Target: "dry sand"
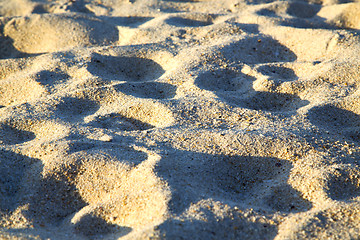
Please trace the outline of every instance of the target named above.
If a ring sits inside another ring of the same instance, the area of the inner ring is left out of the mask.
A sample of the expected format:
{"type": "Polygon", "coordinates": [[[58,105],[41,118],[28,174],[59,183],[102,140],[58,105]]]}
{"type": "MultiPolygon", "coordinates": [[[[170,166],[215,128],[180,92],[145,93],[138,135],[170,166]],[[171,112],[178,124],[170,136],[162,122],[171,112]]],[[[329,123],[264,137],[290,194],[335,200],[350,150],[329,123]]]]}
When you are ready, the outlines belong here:
{"type": "Polygon", "coordinates": [[[66,0],[0,0],[0,239],[277,239],[360,239],[360,3],[338,0],[280,1],[262,0],[66,0]]]}

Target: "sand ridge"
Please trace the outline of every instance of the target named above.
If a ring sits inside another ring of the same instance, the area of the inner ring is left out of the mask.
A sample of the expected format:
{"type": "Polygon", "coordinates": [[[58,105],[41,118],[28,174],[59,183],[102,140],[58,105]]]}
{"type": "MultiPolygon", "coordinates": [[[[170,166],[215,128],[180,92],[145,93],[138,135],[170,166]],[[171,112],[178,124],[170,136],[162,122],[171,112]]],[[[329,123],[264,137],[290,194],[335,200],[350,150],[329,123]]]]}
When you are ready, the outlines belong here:
{"type": "Polygon", "coordinates": [[[0,0],[0,239],[299,239],[357,239],[360,234],[359,222],[360,216],[360,124],[359,3],[338,1],[206,0],[100,0],[53,1],[37,0],[0,0]]]}

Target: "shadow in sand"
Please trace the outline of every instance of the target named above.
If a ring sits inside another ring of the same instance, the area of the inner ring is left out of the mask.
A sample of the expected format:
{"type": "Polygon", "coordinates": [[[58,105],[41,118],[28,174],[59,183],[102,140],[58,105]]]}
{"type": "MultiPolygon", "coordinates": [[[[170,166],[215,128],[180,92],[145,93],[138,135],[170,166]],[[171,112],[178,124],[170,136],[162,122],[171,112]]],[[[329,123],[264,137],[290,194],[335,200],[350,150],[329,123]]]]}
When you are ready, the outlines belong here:
{"type": "Polygon", "coordinates": [[[135,166],[141,163],[147,159],[148,155],[141,151],[136,150],[131,147],[124,146],[121,144],[116,143],[118,141],[125,141],[132,142],[133,140],[132,138],[124,137],[123,136],[116,139],[115,143],[111,142],[105,142],[97,140],[87,139],[83,139],[75,140],[71,141],[71,143],[68,147],[67,154],[73,154],[73,156],[78,157],[85,153],[79,153],[85,151],[91,155],[97,155],[101,156],[105,155],[107,159],[112,161],[116,160],[129,166],[135,166]],[[128,156],[132,156],[131,158],[128,156]]]}
{"type": "Polygon", "coordinates": [[[63,81],[69,79],[70,77],[68,74],[60,72],[51,71],[45,70],[43,70],[35,74],[35,80],[43,85],[53,85],[61,81],[63,81]]]}
{"type": "Polygon", "coordinates": [[[328,181],[327,186],[327,192],[330,198],[340,201],[348,201],[359,196],[360,196],[360,179],[357,177],[360,172],[359,165],[357,164],[348,166],[348,168],[342,169],[341,168],[335,169],[335,173],[331,174],[328,181]]]}
{"type": "Polygon", "coordinates": [[[318,106],[313,108],[309,111],[310,115],[310,120],[315,124],[326,128],[330,130],[333,129],[339,129],[343,128],[360,126],[360,115],[356,114],[353,112],[333,106],[329,104],[329,105],[318,106]]]}
{"type": "Polygon", "coordinates": [[[114,234],[115,232],[116,238],[118,238],[126,235],[132,231],[132,228],[126,227],[119,227],[118,225],[110,224],[107,222],[102,218],[91,214],[86,214],[88,215],[83,216],[78,222],[74,224],[75,231],[79,234],[83,235],[90,238],[98,238],[104,235],[110,234],[114,234]]]}
{"type": "Polygon", "coordinates": [[[205,72],[199,75],[195,80],[195,84],[199,87],[210,91],[219,92],[224,92],[241,91],[241,90],[245,91],[252,86],[250,86],[255,79],[255,78],[244,74],[240,72],[227,69],[217,69],[219,70],[205,72]]]}
{"type": "Polygon", "coordinates": [[[286,14],[285,13],[298,19],[306,19],[313,18],[320,11],[321,7],[321,5],[302,2],[296,1],[298,2],[285,2],[288,4],[276,5],[270,5],[269,7],[259,10],[257,13],[264,16],[275,17],[281,19],[285,18],[284,17],[280,15],[286,14]]]}
{"type": "Polygon", "coordinates": [[[303,198],[299,192],[286,183],[292,168],[291,162],[277,158],[265,157],[237,156],[214,155],[175,150],[167,151],[166,156],[158,164],[154,171],[167,182],[172,192],[172,196],[169,205],[170,211],[175,214],[186,216],[190,207],[200,203],[198,213],[207,220],[202,221],[193,219],[180,221],[172,219],[165,222],[159,226],[160,230],[166,232],[166,236],[172,236],[169,238],[177,238],[185,233],[195,236],[199,239],[210,239],[214,237],[221,239],[232,236],[236,239],[257,239],[265,235],[270,238],[276,235],[276,226],[258,222],[252,222],[240,214],[241,212],[235,212],[229,217],[219,218],[214,211],[209,211],[212,207],[202,203],[205,201],[227,203],[245,209],[253,208],[271,212],[292,213],[306,211],[312,207],[311,203],[303,198]]]}
{"type": "Polygon", "coordinates": [[[36,56],[41,55],[39,54],[30,54],[23,52],[17,50],[13,45],[13,41],[11,38],[3,36],[3,34],[1,34],[2,28],[0,25],[0,60],[3,59],[16,58],[20,58],[36,56]]]}
{"type": "Polygon", "coordinates": [[[127,82],[129,83],[124,83],[116,85],[115,89],[120,91],[128,95],[131,95],[136,97],[145,98],[161,99],[172,98],[176,95],[176,91],[177,87],[171,84],[166,83],[154,82],[147,82],[143,83],[133,82],[127,82]]]}
{"type": "Polygon", "coordinates": [[[298,1],[299,2],[290,2],[288,8],[286,12],[290,15],[299,18],[311,18],[315,16],[321,9],[321,5],[317,4],[311,4],[306,2],[302,2],[298,1]]]}
{"type": "Polygon", "coordinates": [[[308,28],[315,29],[329,29],[331,30],[340,29],[334,25],[330,24],[326,22],[326,19],[319,17],[315,17],[310,19],[304,18],[305,19],[298,18],[294,19],[290,18],[286,19],[282,19],[279,24],[282,26],[292,27],[302,29],[310,29],[308,28]]]}
{"type": "Polygon", "coordinates": [[[181,213],[193,203],[209,198],[223,200],[228,200],[240,204],[251,203],[255,208],[257,204],[251,202],[251,199],[257,199],[261,198],[266,204],[268,208],[276,211],[293,212],[307,210],[311,204],[301,197],[299,193],[289,185],[285,184],[290,172],[292,165],[289,161],[273,158],[258,157],[213,155],[174,150],[171,155],[168,151],[166,158],[162,159],[155,170],[163,179],[167,181],[173,193],[170,203],[170,208],[173,213],[181,213]],[[284,189],[288,189],[278,194],[274,192],[277,188],[284,189]],[[284,203],[278,207],[280,197],[284,203]],[[286,202],[290,199],[296,199],[296,201],[286,202]],[[264,191],[256,191],[262,189],[264,191]]]}
{"type": "Polygon", "coordinates": [[[96,76],[100,77],[104,80],[111,80],[126,81],[125,83],[121,83],[115,86],[116,89],[128,95],[132,95],[136,97],[144,98],[163,99],[175,97],[177,87],[168,83],[152,82],[164,74],[165,72],[161,65],[150,59],[133,57],[123,57],[107,56],[94,53],[88,67],[89,72],[96,76]]]}
{"type": "Polygon", "coordinates": [[[46,224],[58,224],[71,214],[78,211],[82,208],[87,205],[82,199],[73,183],[75,175],[77,170],[75,166],[71,166],[70,168],[64,170],[64,174],[58,175],[60,176],[53,175],[38,179],[34,189],[32,189],[32,196],[29,202],[29,208],[26,215],[36,223],[41,225],[46,224]]]}
{"type": "Polygon", "coordinates": [[[272,18],[276,21],[282,26],[286,26],[305,29],[307,28],[318,29],[336,29],[336,26],[327,22],[327,19],[317,16],[317,14],[321,9],[321,5],[298,1],[292,2],[279,2],[279,4],[269,5],[268,7],[258,10],[257,14],[268,17],[272,18]],[[283,17],[287,15],[290,17],[283,17]]]}
{"type": "Polygon", "coordinates": [[[169,2],[197,2],[197,0],[164,0],[162,1],[169,2]]]}
{"type": "Polygon", "coordinates": [[[88,71],[94,75],[102,78],[106,78],[112,80],[128,81],[133,82],[154,80],[161,76],[165,72],[161,65],[150,59],[134,57],[121,57],[101,55],[96,53],[94,53],[91,58],[91,61],[88,65],[88,71]]]}
{"type": "Polygon", "coordinates": [[[212,24],[212,21],[208,20],[209,21],[204,21],[193,19],[184,18],[180,17],[174,17],[167,19],[165,22],[170,25],[172,25],[178,27],[198,27],[207,26],[212,24]]]}
{"type": "MultiPolygon", "coordinates": [[[[61,2],[59,8],[66,11],[67,12],[76,12],[81,13],[92,14],[92,13],[86,6],[87,2],[83,0],[73,0],[69,1],[61,2]]],[[[33,9],[32,13],[40,14],[49,13],[50,10],[53,4],[48,1],[39,0],[35,0],[36,4],[33,9]]]]}
{"type": "Polygon", "coordinates": [[[298,79],[298,77],[295,73],[293,69],[288,68],[281,66],[264,65],[256,69],[264,75],[266,75],[270,77],[268,78],[274,81],[293,81],[298,79]]]}
{"type": "Polygon", "coordinates": [[[283,93],[263,92],[256,91],[252,96],[246,99],[242,99],[240,100],[232,98],[227,101],[235,103],[238,105],[247,108],[255,110],[261,110],[275,112],[295,111],[300,108],[309,104],[309,101],[300,99],[298,96],[290,94],[283,93]]]}
{"type": "Polygon", "coordinates": [[[270,37],[262,35],[253,37],[253,36],[238,41],[230,44],[226,46],[220,50],[225,59],[231,63],[259,64],[262,63],[287,62],[296,61],[297,57],[290,49],[283,45],[278,41],[270,37]]]}
{"type": "Polygon", "coordinates": [[[328,104],[328,105],[313,107],[309,112],[309,118],[312,123],[330,132],[341,133],[348,138],[356,142],[360,142],[360,115],[348,110],[342,109],[332,105],[328,104]]]}
{"type": "MultiPolygon", "coordinates": [[[[221,69],[216,71],[203,73],[195,80],[195,84],[200,88],[212,91],[221,98],[230,104],[233,104],[245,108],[256,110],[261,110],[274,112],[289,111],[294,111],[308,104],[309,102],[305,100],[301,100],[298,96],[284,93],[268,92],[262,92],[253,90],[252,85],[255,78],[235,71],[221,69]]],[[[291,71],[287,71],[288,77],[293,77],[291,71]]],[[[266,70],[275,71],[271,68],[266,70]]]]}
{"type": "Polygon", "coordinates": [[[0,208],[1,212],[6,212],[13,211],[18,206],[18,202],[20,197],[19,192],[23,182],[26,172],[29,168],[36,160],[7,150],[0,149],[0,204],[0,208]]]}
{"type": "MultiPolygon", "coordinates": [[[[108,158],[116,159],[127,164],[136,165],[147,159],[148,155],[145,153],[129,147],[120,146],[114,143],[105,143],[101,141],[86,140],[82,141],[69,142],[69,147],[72,146],[68,153],[74,156],[73,161],[67,161],[55,163],[57,167],[51,170],[45,167],[40,159],[32,158],[6,150],[0,149],[0,206],[1,220],[7,221],[11,214],[19,214],[19,211],[15,212],[21,206],[20,216],[30,222],[33,227],[29,228],[10,228],[5,231],[12,236],[20,236],[32,234],[36,234],[42,239],[46,239],[58,236],[57,231],[68,231],[63,235],[70,234],[76,238],[82,235],[88,238],[92,238],[97,239],[106,236],[110,236],[116,238],[126,235],[133,230],[130,228],[111,224],[95,212],[86,213],[79,217],[76,222],[72,223],[69,219],[89,204],[81,197],[77,184],[78,176],[82,174],[84,170],[82,167],[83,155],[75,153],[86,149],[90,155],[102,154],[108,158]],[[74,231],[79,236],[74,236],[74,231]],[[21,207],[26,206],[26,209],[21,207]],[[129,158],[130,155],[134,157],[129,158]]],[[[54,142],[50,148],[56,147],[59,142],[54,142]]],[[[131,141],[132,139],[126,139],[120,138],[119,141],[131,141]]]]}
{"type": "Polygon", "coordinates": [[[32,132],[20,129],[18,129],[12,126],[2,123],[0,123],[0,141],[4,144],[20,144],[25,142],[30,141],[36,138],[35,134],[32,132]]]}
{"type": "MultiPolygon", "coordinates": [[[[221,98],[230,103],[238,106],[255,110],[260,110],[276,112],[287,111],[294,111],[308,104],[310,102],[301,99],[295,95],[268,91],[255,91],[252,86],[255,78],[237,71],[228,69],[218,69],[214,71],[211,71],[200,74],[195,80],[195,84],[200,88],[212,91],[221,98]]],[[[296,60],[296,55],[289,49],[270,37],[261,35],[257,37],[250,37],[230,44],[220,50],[223,57],[231,64],[255,64],[264,63],[287,62],[296,60]]],[[[282,80],[294,80],[296,76],[293,70],[281,67],[271,66],[263,66],[258,69],[273,78],[282,77],[282,80]]]]}
{"type": "Polygon", "coordinates": [[[58,105],[56,106],[55,115],[61,118],[73,121],[77,121],[78,119],[94,113],[100,108],[100,106],[97,102],[87,99],[76,98],[70,97],[64,97],[58,105]]]}
{"type": "Polygon", "coordinates": [[[266,239],[273,239],[277,234],[277,230],[276,226],[267,223],[253,222],[245,218],[239,214],[233,214],[232,217],[219,218],[212,216],[205,221],[195,220],[190,221],[178,220],[167,220],[159,226],[160,234],[166,235],[167,239],[182,239],[182,236],[192,236],[192,239],[247,239],[251,240],[266,239]]]}
{"type": "MultiPolygon", "coordinates": [[[[49,238],[49,230],[45,231],[40,230],[49,227],[55,231],[59,227],[68,225],[70,232],[73,228],[76,233],[88,237],[97,237],[112,234],[118,236],[123,236],[131,232],[131,228],[115,225],[108,222],[100,216],[93,213],[88,213],[81,216],[73,225],[70,221],[73,215],[88,205],[82,198],[76,185],[78,175],[82,173],[80,159],[69,164],[62,164],[54,172],[48,171],[44,177],[43,170],[44,165],[38,163],[35,167],[31,166],[31,173],[27,176],[24,174],[18,176],[18,181],[14,181],[14,185],[22,182],[22,188],[21,195],[18,202],[14,202],[13,209],[26,203],[28,207],[23,213],[25,217],[31,221],[34,227],[32,230],[24,229],[24,231],[32,232],[38,234],[44,238],[49,238]]],[[[130,148],[122,152],[122,157],[126,159],[127,151],[131,151],[130,148]]],[[[139,158],[143,157],[142,161],[146,159],[146,154],[139,152],[139,158]]],[[[10,232],[21,234],[21,231],[15,229],[10,232]]],[[[105,148],[101,148],[101,152],[106,152],[111,155],[105,148]]],[[[27,171],[30,167],[24,165],[27,171]]],[[[108,147],[111,151],[114,148],[108,147]]],[[[95,149],[90,152],[97,151],[95,149]]]]}
{"type": "Polygon", "coordinates": [[[114,25],[127,27],[136,28],[145,23],[153,19],[152,17],[139,17],[135,16],[121,17],[112,17],[102,16],[98,16],[98,18],[106,21],[106,22],[114,24],[114,25]]]}
{"type": "Polygon", "coordinates": [[[96,117],[95,119],[88,123],[88,125],[92,127],[108,129],[118,131],[128,131],[141,130],[145,130],[150,129],[156,127],[144,122],[140,121],[136,119],[130,118],[125,117],[120,114],[110,113],[112,114],[108,114],[96,117]]]}

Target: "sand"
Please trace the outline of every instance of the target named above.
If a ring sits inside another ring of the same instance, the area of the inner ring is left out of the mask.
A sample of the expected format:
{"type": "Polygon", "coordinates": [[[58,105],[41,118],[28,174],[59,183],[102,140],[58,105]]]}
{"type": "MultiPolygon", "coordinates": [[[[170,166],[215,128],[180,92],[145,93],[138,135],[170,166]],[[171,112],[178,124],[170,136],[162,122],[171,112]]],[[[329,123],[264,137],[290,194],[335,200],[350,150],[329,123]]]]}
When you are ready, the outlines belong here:
{"type": "Polygon", "coordinates": [[[333,0],[285,1],[260,0],[69,0],[0,0],[0,239],[317,239],[360,239],[360,2],[333,0]]]}

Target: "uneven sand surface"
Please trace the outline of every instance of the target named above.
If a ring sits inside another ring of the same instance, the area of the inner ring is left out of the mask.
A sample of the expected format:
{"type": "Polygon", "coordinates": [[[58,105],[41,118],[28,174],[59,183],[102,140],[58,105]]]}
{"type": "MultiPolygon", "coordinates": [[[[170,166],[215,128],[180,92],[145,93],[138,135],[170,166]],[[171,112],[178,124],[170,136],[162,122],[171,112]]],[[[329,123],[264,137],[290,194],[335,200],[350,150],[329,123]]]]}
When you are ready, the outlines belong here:
{"type": "Polygon", "coordinates": [[[250,0],[0,0],[0,239],[293,239],[360,239],[360,2],[329,0],[290,1],[250,0]]]}

